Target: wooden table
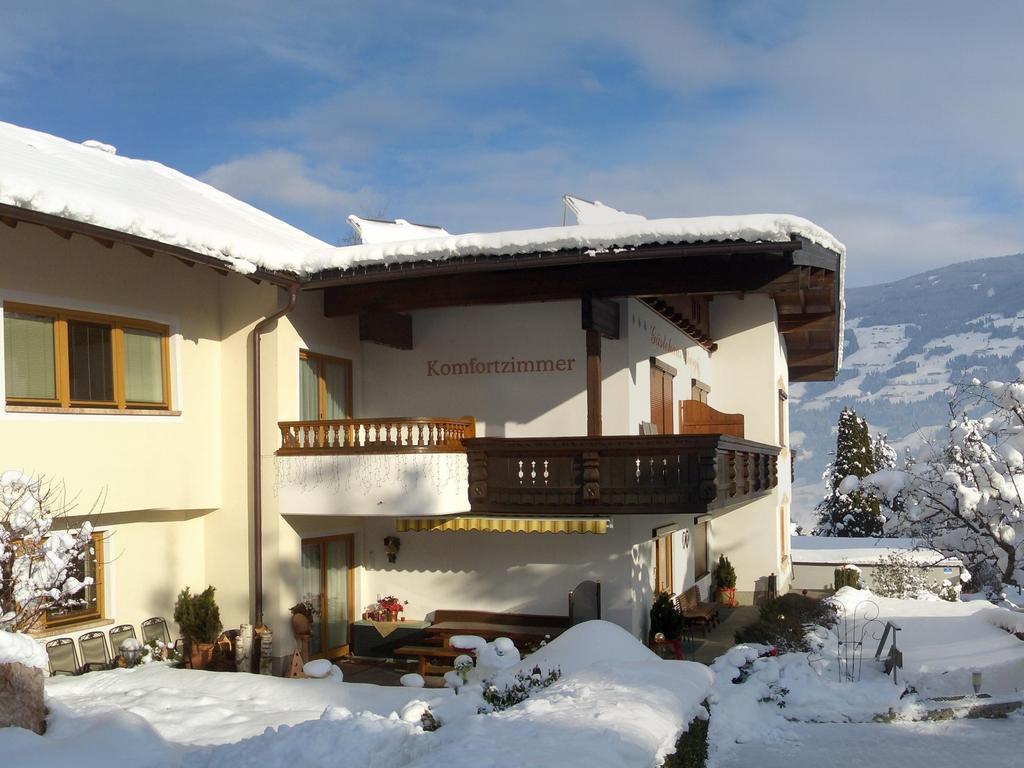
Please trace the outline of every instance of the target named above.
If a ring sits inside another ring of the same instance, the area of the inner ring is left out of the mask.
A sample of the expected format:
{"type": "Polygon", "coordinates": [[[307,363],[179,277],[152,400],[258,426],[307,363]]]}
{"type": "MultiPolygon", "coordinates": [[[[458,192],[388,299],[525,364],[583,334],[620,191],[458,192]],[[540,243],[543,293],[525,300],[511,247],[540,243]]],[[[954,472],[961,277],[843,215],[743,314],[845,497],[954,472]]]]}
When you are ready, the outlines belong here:
{"type": "Polygon", "coordinates": [[[500,624],[485,622],[473,622],[447,621],[431,625],[425,630],[428,637],[441,638],[445,646],[449,645],[450,638],[457,635],[474,635],[490,641],[500,637],[506,637],[515,642],[539,642],[547,638],[552,638],[560,634],[564,629],[552,627],[541,627],[518,624],[500,624]]]}
{"type": "Polygon", "coordinates": [[[392,657],[398,647],[422,642],[429,622],[411,620],[388,625],[390,630],[386,635],[381,633],[370,620],[360,620],[352,623],[351,632],[351,650],[353,655],[365,657],[392,657]]]}

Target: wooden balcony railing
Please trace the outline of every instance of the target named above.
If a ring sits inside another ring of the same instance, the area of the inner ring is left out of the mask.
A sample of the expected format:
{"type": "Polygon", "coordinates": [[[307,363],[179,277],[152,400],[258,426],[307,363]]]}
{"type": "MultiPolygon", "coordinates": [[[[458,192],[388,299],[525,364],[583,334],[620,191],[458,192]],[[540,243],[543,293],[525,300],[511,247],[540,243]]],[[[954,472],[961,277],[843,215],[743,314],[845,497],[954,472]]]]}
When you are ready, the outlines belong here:
{"type": "Polygon", "coordinates": [[[481,438],[467,440],[470,502],[474,512],[500,514],[564,514],[571,511],[614,512],[660,512],[697,513],[727,507],[767,494],[777,485],[777,456],[780,448],[726,435],[667,435],[638,437],[626,436],[524,439],[481,438]]]}
{"type": "Polygon", "coordinates": [[[468,417],[453,419],[441,418],[381,417],[361,419],[292,421],[279,423],[281,442],[277,455],[350,454],[440,452],[465,452],[462,440],[475,436],[475,419],[468,417]]]}

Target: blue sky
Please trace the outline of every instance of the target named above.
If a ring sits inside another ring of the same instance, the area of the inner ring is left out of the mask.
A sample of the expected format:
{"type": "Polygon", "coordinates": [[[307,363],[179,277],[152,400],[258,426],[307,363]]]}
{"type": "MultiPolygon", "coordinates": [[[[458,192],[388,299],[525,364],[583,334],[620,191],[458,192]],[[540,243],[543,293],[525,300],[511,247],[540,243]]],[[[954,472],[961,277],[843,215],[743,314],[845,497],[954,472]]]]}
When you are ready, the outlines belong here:
{"type": "Polygon", "coordinates": [[[157,160],[208,181],[333,243],[348,237],[346,214],[381,215],[443,225],[453,232],[550,225],[562,221],[561,196],[567,192],[654,217],[780,211],[803,215],[830,229],[848,245],[850,284],[870,284],[959,260],[1024,251],[1024,45],[1024,3],[656,2],[325,2],[94,2],[4,3],[0,31],[0,119],[74,139],[95,138],[116,145],[120,154],[157,160]]]}

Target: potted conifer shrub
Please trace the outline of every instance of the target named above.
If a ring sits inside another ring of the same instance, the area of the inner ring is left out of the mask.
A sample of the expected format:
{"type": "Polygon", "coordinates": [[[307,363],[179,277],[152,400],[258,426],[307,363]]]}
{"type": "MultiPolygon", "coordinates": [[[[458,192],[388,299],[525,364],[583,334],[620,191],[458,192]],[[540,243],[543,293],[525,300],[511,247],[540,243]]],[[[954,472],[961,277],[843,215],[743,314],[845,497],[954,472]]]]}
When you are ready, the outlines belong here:
{"type": "Polygon", "coordinates": [[[725,555],[721,555],[715,571],[715,577],[718,593],[718,600],[719,604],[730,607],[736,607],[736,573],[734,568],[729,560],[725,555]]]}
{"type": "Polygon", "coordinates": [[[203,669],[209,664],[212,658],[216,641],[222,630],[219,608],[214,599],[215,587],[209,586],[201,593],[193,595],[187,586],[180,592],[174,608],[174,620],[178,623],[186,643],[186,651],[190,659],[190,666],[194,669],[203,669]]]}
{"type": "Polygon", "coordinates": [[[652,642],[660,635],[666,640],[678,640],[681,636],[684,623],[682,614],[679,610],[671,593],[667,591],[657,593],[650,612],[650,641],[652,642]]]}

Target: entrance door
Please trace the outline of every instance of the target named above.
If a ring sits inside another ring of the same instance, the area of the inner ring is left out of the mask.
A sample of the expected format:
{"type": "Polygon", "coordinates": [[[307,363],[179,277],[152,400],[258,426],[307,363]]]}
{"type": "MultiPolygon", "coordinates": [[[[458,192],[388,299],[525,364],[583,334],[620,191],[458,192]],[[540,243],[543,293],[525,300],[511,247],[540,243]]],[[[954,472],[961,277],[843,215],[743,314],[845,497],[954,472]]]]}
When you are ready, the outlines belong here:
{"type": "Polygon", "coordinates": [[[652,358],[651,363],[651,422],[655,424],[660,435],[674,434],[673,393],[673,384],[674,372],[667,366],[652,358]]]}
{"type": "Polygon", "coordinates": [[[348,653],[350,626],[354,619],[353,576],[354,537],[350,534],[341,535],[303,540],[301,548],[302,582],[303,599],[309,599],[318,612],[314,617],[311,628],[310,653],[312,657],[336,658],[348,653]]]}

